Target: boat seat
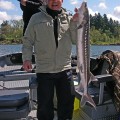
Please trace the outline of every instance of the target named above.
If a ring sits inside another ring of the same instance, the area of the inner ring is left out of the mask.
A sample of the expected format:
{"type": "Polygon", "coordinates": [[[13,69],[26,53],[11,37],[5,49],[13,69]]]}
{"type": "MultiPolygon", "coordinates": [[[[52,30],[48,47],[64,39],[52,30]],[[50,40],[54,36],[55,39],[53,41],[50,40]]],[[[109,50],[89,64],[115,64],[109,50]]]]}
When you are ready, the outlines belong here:
{"type": "Polygon", "coordinates": [[[0,76],[1,87],[0,88],[0,120],[23,120],[21,119],[28,120],[33,119],[33,117],[31,116],[29,116],[32,109],[31,108],[30,90],[28,85],[29,81],[29,80],[32,76],[36,76],[36,74],[34,73],[30,73],[19,71],[19,69],[16,69],[15,66],[8,66],[3,69],[2,76],[0,76]],[[13,70],[13,74],[11,70],[11,68],[13,70]],[[8,67],[11,67],[9,70],[8,67]],[[11,74],[8,73],[11,72],[11,74]],[[6,72],[7,69],[7,74],[6,72]],[[10,82],[10,86],[9,84],[10,82]]]}
{"type": "Polygon", "coordinates": [[[17,90],[18,91],[11,90],[13,91],[9,90],[9,94],[11,92],[11,94],[10,94],[5,95],[6,90],[2,90],[0,94],[0,108],[3,107],[3,108],[8,107],[15,107],[20,106],[27,102],[29,99],[29,94],[27,93],[23,93],[25,92],[21,93],[20,89],[19,91],[17,90]],[[1,94],[2,92],[2,96],[1,94]]]}
{"type": "Polygon", "coordinates": [[[25,90],[0,90],[0,120],[14,120],[18,119],[25,118],[27,117],[30,111],[29,95],[29,92],[25,90]]]}

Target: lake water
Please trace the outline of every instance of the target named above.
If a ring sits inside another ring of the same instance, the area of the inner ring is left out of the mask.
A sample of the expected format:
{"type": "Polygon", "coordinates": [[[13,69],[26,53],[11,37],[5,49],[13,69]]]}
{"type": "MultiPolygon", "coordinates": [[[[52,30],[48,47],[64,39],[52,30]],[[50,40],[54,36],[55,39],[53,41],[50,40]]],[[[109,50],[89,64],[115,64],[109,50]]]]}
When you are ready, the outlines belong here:
{"type": "MultiPolygon", "coordinates": [[[[106,45],[108,46],[105,46],[91,45],[90,48],[90,52],[91,56],[95,57],[99,55],[104,51],[107,50],[111,50],[120,51],[120,46],[108,45],[110,46],[106,45]]],[[[13,53],[20,52],[21,52],[22,45],[21,44],[19,45],[0,45],[0,56],[13,53]]],[[[72,50],[72,54],[76,54],[76,49],[75,45],[73,45],[72,50]]]]}

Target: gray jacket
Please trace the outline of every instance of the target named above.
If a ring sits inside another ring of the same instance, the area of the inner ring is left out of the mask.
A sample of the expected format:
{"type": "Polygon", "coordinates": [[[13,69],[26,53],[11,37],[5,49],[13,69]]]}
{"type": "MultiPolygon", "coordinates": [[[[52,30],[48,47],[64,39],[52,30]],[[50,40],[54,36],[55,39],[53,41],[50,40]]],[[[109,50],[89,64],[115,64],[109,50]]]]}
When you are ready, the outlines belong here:
{"type": "Polygon", "coordinates": [[[57,21],[58,19],[58,48],[56,48],[54,33],[53,18],[49,15],[46,12],[46,6],[42,6],[41,9],[42,9],[41,12],[34,14],[30,20],[24,36],[23,37],[23,42],[22,53],[23,61],[32,59],[33,49],[34,48],[35,57],[36,63],[36,72],[39,73],[54,73],[66,70],[71,68],[71,53],[72,43],[76,43],[75,42],[77,38],[77,33],[75,29],[76,27],[76,23],[72,22],[71,21],[71,16],[68,16],[63,8],[61,15],[58,15],[57,21]]]}

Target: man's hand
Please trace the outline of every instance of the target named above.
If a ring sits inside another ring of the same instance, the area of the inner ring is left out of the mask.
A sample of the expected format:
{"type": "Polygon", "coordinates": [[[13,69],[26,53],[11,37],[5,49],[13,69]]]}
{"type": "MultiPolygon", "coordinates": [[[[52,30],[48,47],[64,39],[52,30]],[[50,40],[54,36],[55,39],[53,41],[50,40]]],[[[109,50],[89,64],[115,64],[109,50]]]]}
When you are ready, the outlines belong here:
{"type": "Polygon", "coordinates": [[[26,6],[26,1],[28,0],[21,0],[21,4],[24,6],[26,6]]]}
{"type": "Polygon", "coordinates": [[[74,11],[75,11],[75,15],[74,13],[72,20],[75,22],[78,22],[79,14],[78,13],[78,9],[76,7],[74,11]]]}
{"type": "Polygon", "coordinates": [[[22,66],[25,71],[30,72],[32,71],[32,65],[31,61],[27,60],[23,62],[23,66],[22,66]]]}

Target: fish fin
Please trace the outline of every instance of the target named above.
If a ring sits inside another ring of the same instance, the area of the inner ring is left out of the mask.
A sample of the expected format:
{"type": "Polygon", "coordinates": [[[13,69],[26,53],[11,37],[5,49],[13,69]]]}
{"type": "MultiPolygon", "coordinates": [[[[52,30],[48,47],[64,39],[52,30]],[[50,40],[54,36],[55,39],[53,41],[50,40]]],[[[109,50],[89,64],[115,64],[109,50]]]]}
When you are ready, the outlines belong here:
{"type": "Polygon", "coordinates": [[[89,84],[91,81],[95,81],[95,82],[99,80],[90,72],[90,77],[89,84]]]}
{"type": "Polygon", "coordinates": [[[84,87],[82,81],[80,81],[78,89],[79,92],[84,90],[84,87]]]}
{"type": "Polygon", "coordinates": [[[96,109],[96,105],[91,96],[88,94],[84,95],[83,93],[80,103],[82,108],[83,107],[84,107],[85,104],[88,103],[96,109]]]}
{"type": "Polygon", "coordinates": [[[78,84],[75,88],[78,92],[82,92],[83,94],[84,88],[84,87],[82,83],[82,81],[80,81],[79,86],[78,84]]]}

